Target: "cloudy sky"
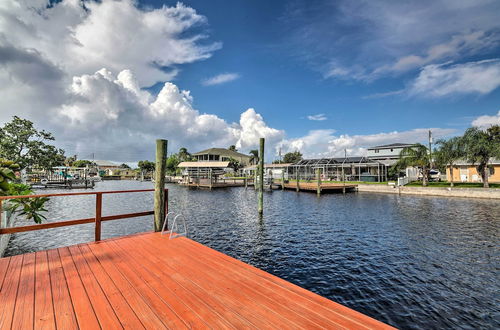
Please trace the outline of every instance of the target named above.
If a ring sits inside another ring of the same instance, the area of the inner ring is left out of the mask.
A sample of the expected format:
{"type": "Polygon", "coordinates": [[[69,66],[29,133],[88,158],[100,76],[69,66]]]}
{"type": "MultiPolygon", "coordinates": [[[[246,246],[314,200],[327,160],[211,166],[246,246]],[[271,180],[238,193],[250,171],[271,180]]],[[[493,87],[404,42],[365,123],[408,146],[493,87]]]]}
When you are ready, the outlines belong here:
{"type": "Polygon", "coordinates": [[[223,148],[235,143],[243,153],[256,147],[260,136],[266,138],[269,158],[275,159],[280,148],[283,152],[299,150],[308,157],[342,156],[345,148],[350,155],[362,155],[366,147],[384,143],[424,141],[430,128],[436,137],[456,136],[472,125],[483,127],[500,122],[500,2],[495,0],[369,1],[334,0],[250,1],[242,0],[157,1],[1,0],[0,5],[0,125],[16,115],[30,119],[39,127],[53,132],[59,146],[83,159],[94,153],[96,158],[127,162],[154,158],[154,139],[163,138],[170,140],[169,152],[184,146],[193,151],[215,146],[223,148]]]}

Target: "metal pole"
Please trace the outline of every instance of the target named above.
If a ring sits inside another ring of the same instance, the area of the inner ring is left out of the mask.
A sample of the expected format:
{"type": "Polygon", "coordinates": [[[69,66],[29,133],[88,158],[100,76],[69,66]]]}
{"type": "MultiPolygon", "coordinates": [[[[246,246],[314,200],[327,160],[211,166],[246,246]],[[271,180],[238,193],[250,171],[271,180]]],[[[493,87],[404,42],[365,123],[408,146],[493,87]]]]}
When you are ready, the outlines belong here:
{"type": "Polygon", "coordinates": [[[259,159],[258,176],[259,174],[258,191],[258,210],[259,214],[263,214],[263,200],[264,178],[264,150],[265,140],[264,138],[260,138],[260,144],[259,159]]]}
{"type": "Polygon", "coordinates": [[[298,192],[300,191],[299,180],[299,173],[300,167],[296,167],[296,191],[298,192]]]}
{"type": "Polygon", "coordinates": [[[321,169],[319,168],[318,167],[316,172],[317,176],[317,195],[320,196],[321,194],[321,177],[320,172],[321,174],[321,169]]]}
{"type": "Polygon", "coordinates": [[[154,204],[154,228],[155,232],[161,231],[165,220],[165,184],[166,162],[167,147],[168,141],[159,138],[156,142],[156,153],[155,176],[155,181],[154,204]]]}

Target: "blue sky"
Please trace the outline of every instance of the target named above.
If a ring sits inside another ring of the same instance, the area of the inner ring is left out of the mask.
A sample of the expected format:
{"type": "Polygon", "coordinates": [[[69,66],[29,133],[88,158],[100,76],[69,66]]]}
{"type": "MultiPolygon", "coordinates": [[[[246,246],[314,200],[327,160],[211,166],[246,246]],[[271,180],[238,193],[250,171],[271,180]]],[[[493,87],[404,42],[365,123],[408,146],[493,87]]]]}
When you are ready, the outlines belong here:
{"type": "MultiPolygon", "coordinates": [[[[484,94],[470,93],[455,93],[442,97],[397,95],[384,97],[369,97],[375,94],[401,90],[418,75],[420,67],[395,75],[386,75],[372,81],[364,81],[326,77],[320,66],[334,58],[354,58],[352,65],[366,66],[370,59],[368,54],[359,54],[360,49],[347,44],[336,46],[332,39],[346,37],[363,40],[367,22],[355,17],[343,17],[344,23],[335,22],[342,14],[337,12],[336,1],[183,1],[187,5],[207,17],[211,40],[223,42],[223,47],[209,59],[183,67],[181,72],[174,81],[181,88],[189,89],[195,97],[195,106],[205,112],[214,113],[231,121],[237,121],[241,110],[252,107],[262,114],[270,126],[287,130],[289,137],[299,137],[314,129],[334,128],[338,133],[357,134],[373,134],[386,131],[405,130],[421,127],[441,127],[462,130],[470,126],[473,118],[486,114],[495,115],[500,108],[500,88],[484,94]],[[215,86],[203,86],[200,81],[225,72],[238,73],[240,79],[215,86]],[[314,39],[305,42],[299,38],[300,30],[314,21],[318,21],[310,35],[314,39]],[[325,114],[328,120],[314,121],[304,119],[313,114],[325,114]]],[[[500,57],[500,45],[497,38],[496,46],[454,58],[452,62],[456,64],[500,57]]],[[[440,42],[445,43],[454,36],[479,30],[476,25],[462,26],[441,35],[439,41],[430,40],[419,43],[430,48],[440,42]]],[[[388,61],[393,59],[393,53],[384,54],[380,49],[376,49],[377,60],[386,56],[388,61]]],[[[451,57],[444,57],[428,63],[446,63],[451,57]]],[[[147,1],[147,5],[162,6],[163,1],[147,1]]],[[[416,22],[415,31],[420,28],[416,22]]]]}
{"type": "Polygon", "coordinates": [[[60,0],[47,7],[47,0],[3,0],[0,4],[0,125],[16,115],[35,121],[36,126],[54,132],[57,145],[83,159],[93,153],[97,158],[131,162],[154,157],[154,139],[165,138],[170,141],[170,150],[186,147],[191,151],[234,144],[243,152],[256,148],[260,137],[266,137],[269,160],[276,158],[278,151],[301,151],[306,157],[322,157],[363,154],[369,146],[399,142],[424,142],[430,128],[437,138],[460,134],[471,125],[482,127],[500,123],[500,2],[491,0],[370,1],[366,0],[215,1],[101,0],[60,0]]]}

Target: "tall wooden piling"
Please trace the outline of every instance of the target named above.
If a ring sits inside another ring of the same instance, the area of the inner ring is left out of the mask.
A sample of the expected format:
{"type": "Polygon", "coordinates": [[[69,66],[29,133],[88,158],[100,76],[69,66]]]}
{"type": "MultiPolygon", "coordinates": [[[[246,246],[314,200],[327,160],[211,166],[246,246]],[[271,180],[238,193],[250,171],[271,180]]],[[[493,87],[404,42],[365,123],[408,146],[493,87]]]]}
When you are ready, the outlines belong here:
{"type": "Polygon", "coordinates": [[[321,194],[321,169],[319,168],[318,167],[316,171],[317,177],[317,195],[320,196],[321,194]]]}
{"type": "Polygon", "coordinates": [[[156,142],[156,153],[155,176],[155,181],[154,204],[154,230],[157,232],[161,231],[165,220],[165,184],[166,164],[167,146],[168,140],[157,139],[156,142]]]}
{"type": "Polygon", "coordinates": [[[285,178],[284,170],[282,170],[281,177],[281,187],[283,191],[285,188],[284,184],[285,178]]]}
{"type": "Polygon", "coordinates": [[[258,183],[258,210],[259,214],[263,214],[263,201],[264,179],[264,148],[265,140],[264,138],[260,138],[260,144],[259,159],[258,174],[259,178],[258,183]]]}

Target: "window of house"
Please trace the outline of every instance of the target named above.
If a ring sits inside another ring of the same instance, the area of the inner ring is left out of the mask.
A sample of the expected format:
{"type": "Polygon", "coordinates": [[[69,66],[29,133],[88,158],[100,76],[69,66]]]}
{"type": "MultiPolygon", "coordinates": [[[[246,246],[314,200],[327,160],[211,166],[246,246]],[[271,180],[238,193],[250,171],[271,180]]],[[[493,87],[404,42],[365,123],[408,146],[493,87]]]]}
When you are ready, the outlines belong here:
{"type": "Polygon", "coordinates": [[[391,147],[390,151],[393,152],[393,149],[391,147]]]}
{"type": "Polygon", "coordinates": [[[376,149],[375,148],[374,153],[379,153],[379,151],[380,150],[376,149]]]}

